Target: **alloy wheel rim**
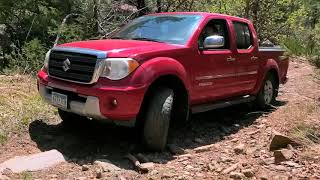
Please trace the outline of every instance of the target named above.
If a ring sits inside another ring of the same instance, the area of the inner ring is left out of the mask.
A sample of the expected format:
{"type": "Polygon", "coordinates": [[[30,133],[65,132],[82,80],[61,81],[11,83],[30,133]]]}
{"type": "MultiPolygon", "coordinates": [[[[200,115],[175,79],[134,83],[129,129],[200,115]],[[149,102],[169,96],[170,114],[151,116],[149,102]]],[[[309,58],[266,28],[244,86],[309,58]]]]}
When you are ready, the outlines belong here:
{"type": "Polygon", "coordinates": [[[264,99],[266,104],[270,104],[272,100],[273,94],[273,86],[271,81],[269,80],[268,79],[265,83],[264,90],[264,99]]]}

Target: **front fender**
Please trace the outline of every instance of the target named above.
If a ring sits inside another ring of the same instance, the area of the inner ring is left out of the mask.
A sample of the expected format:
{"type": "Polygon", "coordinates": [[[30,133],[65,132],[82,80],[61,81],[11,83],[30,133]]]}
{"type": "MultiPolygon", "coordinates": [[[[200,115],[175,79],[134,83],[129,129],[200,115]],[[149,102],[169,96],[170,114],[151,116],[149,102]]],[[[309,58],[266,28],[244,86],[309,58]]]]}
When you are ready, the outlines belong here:
{"type": "Polygon", "coordinates": [[[141,68],[143,68],[145,73],[145,78],[144,76],[145,83],[149,85],[157,79],[162,76],[167,75],[174,75],[178,77],[184,84],[187,90],[189,89],[189,85],[187,75],[187,73],[184,66],[178,61],[174,59],[166,57],[159,57],[152,59],[145,62],[141,65],[141,68]]]}

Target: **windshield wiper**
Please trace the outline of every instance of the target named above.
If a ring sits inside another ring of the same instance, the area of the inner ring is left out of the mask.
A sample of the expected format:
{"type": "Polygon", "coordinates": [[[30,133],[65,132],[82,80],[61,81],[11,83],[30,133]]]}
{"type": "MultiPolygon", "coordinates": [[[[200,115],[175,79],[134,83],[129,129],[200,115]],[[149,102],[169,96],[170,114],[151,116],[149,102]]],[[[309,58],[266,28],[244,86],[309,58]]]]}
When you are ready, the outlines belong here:
{"type": "Polygon", "coordinates": [[[163,43],[163,42],[156,39],[148,38],[140,37],[136,37],[138,38],[133,38],[130,40],[136,40],[147,41],[158,42],[163,43]]]}

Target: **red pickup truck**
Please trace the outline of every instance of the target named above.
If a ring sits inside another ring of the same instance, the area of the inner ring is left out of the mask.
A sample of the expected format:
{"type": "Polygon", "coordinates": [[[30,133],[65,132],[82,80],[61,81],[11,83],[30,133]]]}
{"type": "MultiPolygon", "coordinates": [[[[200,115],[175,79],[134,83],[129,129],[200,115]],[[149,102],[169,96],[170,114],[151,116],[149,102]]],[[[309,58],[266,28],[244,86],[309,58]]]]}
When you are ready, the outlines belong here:
{"type": "Polygon", "coordinates": [[[257,35],[253,25],[249,20],[220,14],[184,12],[182,13],[164,13],[147,15],[137,18],[114,34],[110,39],[75,42],[58,45],[47,53],[43,67],[38,74],[38,85],[41,96],[49,103],[58,108],[59,115],[64,122],[77,123],[82,119],[97,119],[112,122],[119,125],[141,127],[143,141],[151,150],[163,150],[166,144],[169,125],[186,122],[189,116],[189,112],[194,113],[206,111],[231,105],[254,101],[258,107],[264,108],[275,102],[279,85],[287,81],[288,58],[284,55],[284,51],[277,47],[271,47],[259,48],[257,35]]]}

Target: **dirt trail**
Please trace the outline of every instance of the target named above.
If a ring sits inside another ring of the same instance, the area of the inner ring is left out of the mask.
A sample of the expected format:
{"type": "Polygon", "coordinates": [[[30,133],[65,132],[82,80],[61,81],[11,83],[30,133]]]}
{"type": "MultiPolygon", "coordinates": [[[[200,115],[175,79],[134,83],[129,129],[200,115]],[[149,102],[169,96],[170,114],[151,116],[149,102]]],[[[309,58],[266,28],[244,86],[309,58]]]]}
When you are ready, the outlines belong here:
{"type": "Polygon", "coordinates": [[[186,127],[170,134],[169,143],[185,150],[185,155],[174,155],[168,150],[162,153],[150,153],[143,150],[137,142],[137,136],[133,130],[95,122],[85,122],[76,124],[72,127],[66,127],[61,125],[57,117],[50,119],[33,119],[29,126],[28,132],[22,134],[18,132],[11,136],[8,142],[0,148],[0,163],[15,156],[25,155],[55,149],[61,152],[68,161],[46,170],[21,174],[5,173],[5,175],[13,179],[21,178],[26,176],[35,178],[46,179],[90,179],[98,177],[104,179],[212,179],[243,178],[252,176],[253,179],[280,179],[312,177],[316,179],[320,179],[320,153],[313,154],[319,150],[317,145],[307,148],[301,147],[293,149],[294,155],[289,161],[279,164],[274,163],[273,153],[268,150],[273,130],[286,134],[292,134],[292,129],[300,124],[304,127],[312,126],[316,129],[320,130],[320,112],[319,104],[320,90],[319,79],[312,66],[300,60],[296,60],[290,64],[289,74],[289,82],[280,89],[277,106],[266,112],[257,111],[250,103],[200,114],[193,115],[191,123],[186,127]],[[124,157],[130,152],[135,155],[141,153],[155,164],[151,171],[145,174],[139,173],[135,170],[131,162],[124,157]],[[121,168],[121,171],[110,169],[106,172],[99,172],[100,165],[93,162],[98,159],[107,159],[113,164],[121,168]],[[211,145],[209,150],[198,152],[198,148],[207,145],[211,145]],[[310,148],[316,148],[312,152],[310,148]]]}

